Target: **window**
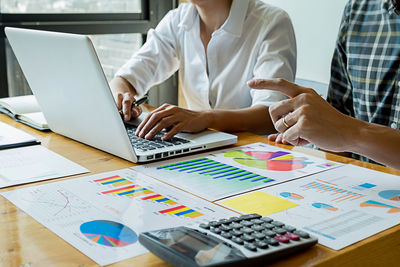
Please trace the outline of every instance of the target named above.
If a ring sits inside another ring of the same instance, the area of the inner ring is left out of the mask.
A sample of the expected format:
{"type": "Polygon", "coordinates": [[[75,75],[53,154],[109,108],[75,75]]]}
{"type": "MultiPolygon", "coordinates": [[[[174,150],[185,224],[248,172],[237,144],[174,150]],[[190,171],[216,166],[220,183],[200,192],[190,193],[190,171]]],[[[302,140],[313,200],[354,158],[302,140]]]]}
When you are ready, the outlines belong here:
{"type": "Polygon", "coordinates": [[[4,28],[8,26],[82,34],[88,34],[92,40],[98,54],[106,76],[110,80],[116,71],[132,54],[135,50],[139,49],[145,39],[148,29],[156,26],[159,20],[171,9],[177,6],[177,1],[171,0],[0,0],[0,97],[23,95],[31,93],[13,53],[5,37],[4,28]]]}

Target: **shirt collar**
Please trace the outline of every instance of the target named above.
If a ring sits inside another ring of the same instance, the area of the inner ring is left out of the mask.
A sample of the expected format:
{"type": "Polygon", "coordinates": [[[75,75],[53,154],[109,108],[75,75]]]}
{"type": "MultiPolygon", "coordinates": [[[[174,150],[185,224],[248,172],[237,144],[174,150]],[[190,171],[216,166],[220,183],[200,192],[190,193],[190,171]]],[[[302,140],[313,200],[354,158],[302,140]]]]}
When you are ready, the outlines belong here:
{"type": "MultiPolygon", "coordinates": [[[[221,27],[221,29],[237,37],[241,36],[245,19],[247,14],[248,9],[250,0],[233,0],[228,18],[225,22],[221,27]]],[[[192,4],[190,4],[189,10],[184,16],[182,20],[178,26],[183,28],[187,31],[191,29],[195,23],[197,18],[198,14],[196,7],[192,4]]]]}

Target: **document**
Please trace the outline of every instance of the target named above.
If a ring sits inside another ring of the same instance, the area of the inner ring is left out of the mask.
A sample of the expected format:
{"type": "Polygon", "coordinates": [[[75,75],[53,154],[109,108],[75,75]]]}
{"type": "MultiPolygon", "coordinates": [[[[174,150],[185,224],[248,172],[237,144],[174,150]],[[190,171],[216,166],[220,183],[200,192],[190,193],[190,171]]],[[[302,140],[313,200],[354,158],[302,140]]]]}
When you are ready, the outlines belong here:
{"type": "Polygon", "coordinates": [[[257,194],[251,193],[218,202],[220,204],[240,212],[267,211],[262,215],[267,215],[276,220],[280,220],[316,236],[321,244],[333,249],[338,250],[392,227],[400,223],[400,181],[399,177],[351,165],[345,166],[260,190],[257,194]],[[281,208],[273,212],[268,204],[261,208],[259,204],[271,199],[274,198],[275,208],[281,208]],[[286,202],[291,202],[291,205],[286,202]]]}
{"type": "Polygon", "coordinates": [[[248,145],[224,150],[218,152],[192,156],[188,157],[134,167],[137,170],[155,178],[184,189],[208,200],[213,201],[230,196],[248,191],[273,185],[342,166],[342,164],[311,156],[298,152],[292,151],[262,143],[256,143],[248,145]]]}
{"type": "Polygon", "coordinates": [[[5,192],[1,194],[36,220],[92,259],[100,265],[107,265],[148,252],[138,241],[138,235],[142,232],[185,225],[187,226],[238,215],[238,214],[167,185],[131,169],[121,170],[62,181],[5,192]]]}
{"type": "Polygon", "coordinates": [[[1,122],[0,123],[0,149],[3,149],[23,146],[34,145],[40,144],[39,143],[35,137],[5,123],[1,122]]]}
{"type": "Polygon", "coordinates": [[[27,183],[79,174],[89,172],[87,169],[59,155],[40,145],[34,145],[24,147],[0,150],[0,188],[6,187],[14,185],[27,183]]]}

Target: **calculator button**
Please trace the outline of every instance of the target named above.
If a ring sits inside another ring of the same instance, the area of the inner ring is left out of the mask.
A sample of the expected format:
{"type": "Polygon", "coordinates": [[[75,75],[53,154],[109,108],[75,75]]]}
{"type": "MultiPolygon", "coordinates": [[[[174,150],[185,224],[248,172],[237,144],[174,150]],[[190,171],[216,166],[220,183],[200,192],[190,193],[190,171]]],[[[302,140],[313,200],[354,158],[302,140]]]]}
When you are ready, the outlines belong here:
{"type": "Polygon", "coordinates": [[[244,247],[249,250],[254,251],[254,252],[257,251],[257,247],[253,244],[245,244],[244,247]]]}
{"type": "Polygon", "coordinates": [[[240,237],[243,241],[250,242],[256,241],[254,240],[256,239],[252,236],[247,234],[244,234],[244,235],[240,237]]]}
{"type": "Polygon", "coordinates": [[[286,233],[285,236],[289,238],[291,240],[298,241],[300,240],[300,236],[290,232],[288,233],[286,233]]]}
{"type": "Polygon", "coordinates": [[[279,242],[276,240],[272,238],[268,238],[263,241],[266,242],[270,245],[275,246],[279,246],[279,242]]]}
{"type": "Polygon", "coordinates": [[[267,236],[265,234],[259,233],[253,233],[252,236],[257,239],[263,239],[267,236]]]}
{"type": "Polygon", "coordinates": [[[303,238],[309,238],[310,236],[308,233],[300,230],[297,230],[293,232],[294,234],[298,235],[303,238]]]}
{"type": "Polygon", "coordinates": [[[259,219],[252,219],[251,222],[255,224],[261,224],[265,222],[259,219]]]}
{"type": "Polygon", "coordinates": [[[278,221],[274,221],[270,223],[274,225],[276,225],[274,226],[280,227],[284,226],[284,223],[278,221]]]}
{"type": "Polygon", "coordinates": [[[289,232],[292,232],[296,230],[296,228],[289,225],[286,225],[282,227],[284,229],[289,232]]]}
{"type": "Polygon", "coordinates": [[[261,231],[266,229],[262,226],[258,225],[254,225],[250,228],[256,231],[261,231]]]}
{"type": "Polygon", "coordinates": [[[275,226],[269,223],[265,223],[260,226],[262,226],[268,229],[271,229],[275,227],[275,226]]]}
{"type": "Polygon", "coordinates": [[[231,239],[233,240],[232,241],[240,245],[243,245],[244,243],[244,241],[242,239],[235,237],[231,239]]]}
{"type": "Polygon", "coordinates": [[[210,225],[208,224],[202,223],[198,226],[200,227],[207,230],[210,229],[210,225]]]}
{"type": "Polygon", "coordinates": [[[223,231],[229,231],[233,229],[230,227],[230,226],[222,225],[218,228],[223,231]]]}
{"type": "Polygon", "coordinates": [[[257,247],[263,249],[267,249],[268,247],[268,243],[267,243],[263,241],[257,241],[253,244],[257,247]]]}
{"type": "Polygon", "coordinates": [[[233,230],[229,232],[234,236],[239,236],[243,234],[241,231],[236,230],[233,230]]]}
{"type": "Polygon", "coordinates": [[[266,230],[262,231],[262,233],[270,237],[274,237],[276,234],[276,233],[270,230],[266,230]]]}
{"type": "Polygon", "coordinates": [[[218,221],[219,223],[224,224],[228,224],[231,222],[227,219],[222,219],[218,221]]]}
{"type": "Polygon", "coordinates": [[[229,226],[233,229],[239,229],[243,227],[241,224],[237,223],[233,222],[235,223],[231,223],[229,226]]]}
{"type": "Polygon", "coordinates": [[[267,223],[269,223],[273,221],[274,220],[268,217],[263,217],[261,218],[260,219],[267,223]]]}
{"type": "Polygon", "coordinates": [[[286,230],[283,229],[278,227],[276,227],[271,230],[280,235],[282,235],[286,233],[286,230]]]}
{"type": "Polygon", "coordinates": [[[262,216],[258,214],[249,214],[250,217],[251,215],[251,219],[260,219],[262,216]]]}
{"type": "Polygon", "coordinates": [[[254,232],[254,230],[251,230],[253,229],[246,227],[244,227],[240,229],[241,232],[245,234],[250,234],[254,232]]]}
{"type": "Polygon", "coordinates": [[[253,223],[249,221],[245,221],[245,220],[239,223],[244,226],[249,227],[253,225],[253,223]]]}
{"type": "Polygon", "coordinates": [[[212,227],[217,227],[221,225],[221,223],[217,221],[213,221],[209,222],[209,225],[212,227]]]}
{"type": "Polygon", "coordinates": [[[273,238],[282,243],[289,243],[290,241],[291,240],[287,237],[282,235],[278,235],[273,238]]]}
{"type": "Polygon", "coordinates": [[[241,220],[248,220],[255,219],[249,214],[247,215],[243,215],[239,217],[241,220]]]}
{"type": "Polygon", "coordinates": [[[228,220],[228,221],[233,223],[234,222],[238,222],[242,220],[238,217],[230,217],[228,220]]]}
{"type": "Polygon", "coordinates": [[[222,231],[221,236],[225,238],[230,239],[233,237],[231,233],[227,232],[223,232],[222,231]]]}
{"type": "Polygon", "coordinates": [[[220,232],[222,231],[218,228],[211,228],[211,232],[218,234],[222,233],[220,232]]]}

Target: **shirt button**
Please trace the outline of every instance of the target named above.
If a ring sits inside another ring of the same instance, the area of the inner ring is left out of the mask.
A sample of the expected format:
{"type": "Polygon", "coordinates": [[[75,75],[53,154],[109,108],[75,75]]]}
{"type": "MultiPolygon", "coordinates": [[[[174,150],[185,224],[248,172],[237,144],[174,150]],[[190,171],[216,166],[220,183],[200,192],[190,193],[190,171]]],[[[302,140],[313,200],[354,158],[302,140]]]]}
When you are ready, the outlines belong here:
{"type": "Polygon", "coordinates": [[[397,129],[397,124],[393,122],[391,125],[391,128],[396,129],[397,129]]]}

